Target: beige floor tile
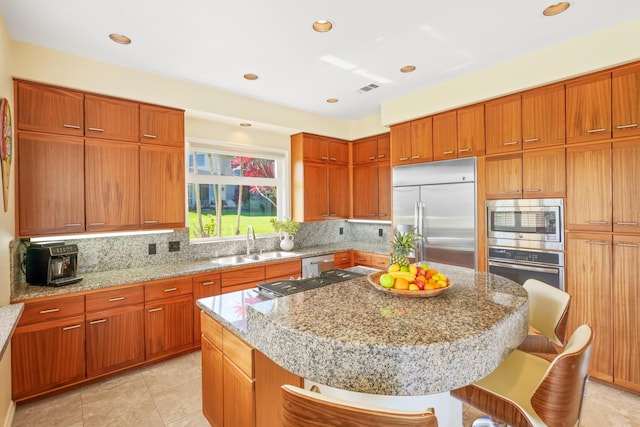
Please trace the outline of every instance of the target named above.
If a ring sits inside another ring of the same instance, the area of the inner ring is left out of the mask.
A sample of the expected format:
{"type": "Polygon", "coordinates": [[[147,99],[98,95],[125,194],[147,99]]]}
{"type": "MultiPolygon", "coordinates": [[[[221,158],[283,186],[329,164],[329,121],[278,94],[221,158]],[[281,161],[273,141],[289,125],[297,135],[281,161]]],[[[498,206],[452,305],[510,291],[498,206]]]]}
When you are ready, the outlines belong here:
{"type": "Polygon", "coordinates": [[[199,358],[195,359],[192,353],[184,356],[159,363],[142,369],[141,373],[151,393],[154,394],[162,391],[196,379],[201,379],[201,363],[199,358]]]}
{"type": "Polygon", "coordinates": [[[210,427],[210,425],[200,410],[195,412],[168,424],[166,424],[166,427],[210,427]]]}
{"type": "Polygon", "coordinates": [[[83,427],[81,393],[78,391],[70,391],[65,393],[57,395],[44,399],[17,405],[16,411],[14,416],[13,427],[26,427],[37,426],[48,427],[52,426],[69,427],[83,427]]]}
{"type": "Polygon", "coordinates": [[[202,400],[201,395],[202,391],[200,378],[195,378],[188,381],[160,391],[152,393],[152,397],[163,421],[166,424],[174,422],[197,411],[201,411],[202,405],[202,400]]]}

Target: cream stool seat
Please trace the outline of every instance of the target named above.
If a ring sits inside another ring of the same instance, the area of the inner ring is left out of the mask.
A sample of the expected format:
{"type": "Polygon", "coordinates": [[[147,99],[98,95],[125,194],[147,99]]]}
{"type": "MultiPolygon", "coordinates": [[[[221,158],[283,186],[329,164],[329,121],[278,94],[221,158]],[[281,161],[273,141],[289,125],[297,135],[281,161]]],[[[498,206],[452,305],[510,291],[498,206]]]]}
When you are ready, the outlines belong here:
{"type": "Polygon", "coordinates": [[[422,412],[397,410],[347,401],[322,394],[291,385],[284,385],[281,387],[282,393],[282,427],[330,427],[334,426],[365,427],[379,427],[383,426],[404,427],[438,427],[438,421],[433,412],[429,410],[422,412]]]}
{"type": "Polygon", "coordinates": [[[585,385],[588,375],[588,368],[592,343],[592,329],[587,325],[581,325],[573,334],[562,352],[551,361],[516,349],[488,376],[470,385],[450,392],[453,396],[490,415],[495,419],[513,426],[545,427],[550,426],[572,426],[577,424],[579,420],[585,385]]]}

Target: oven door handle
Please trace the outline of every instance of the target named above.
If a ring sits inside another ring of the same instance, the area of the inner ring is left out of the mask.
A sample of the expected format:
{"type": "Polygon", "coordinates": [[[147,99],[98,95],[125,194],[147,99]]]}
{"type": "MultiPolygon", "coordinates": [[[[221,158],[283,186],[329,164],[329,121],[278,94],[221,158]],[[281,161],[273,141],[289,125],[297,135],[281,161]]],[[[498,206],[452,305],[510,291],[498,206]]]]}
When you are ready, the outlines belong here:
{"type": "Polygon", "coordinates": [[[500,267],[517,270],[522,270],[535,272],[552,273],[557,273],[560,269],[554,268],[534,267],[520,264],[516,264],[506,263],[493,261],[489,260],[489,266],[493,266],[500,267]]]}

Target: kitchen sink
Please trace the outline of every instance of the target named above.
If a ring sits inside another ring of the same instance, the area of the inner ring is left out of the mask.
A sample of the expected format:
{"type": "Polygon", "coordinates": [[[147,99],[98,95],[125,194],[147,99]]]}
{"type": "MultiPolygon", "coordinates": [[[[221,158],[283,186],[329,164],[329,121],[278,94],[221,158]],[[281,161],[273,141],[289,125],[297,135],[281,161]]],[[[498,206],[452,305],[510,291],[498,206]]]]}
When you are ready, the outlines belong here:
{"type": "Polygon", "coordinates": [[[296,255],[294,254],[289,252],[281,251],[276,251],[272,252],[268,252],[260,254],[257,254],[258,259],[265,260],[281,258],[292,257],[296,255]]]}
{"type": "Polygon", "coordinates": [[[213,261],[217,263],[229,265],[240,264],[245,263],[250,261],[252,260],[248,259],[244,256],[243,256],[237,255],[239,256],[230,256],[218,258],[215,258],[213,261]]]}
{"type": "Polygon", "coordinates": [[[282,258],[291,257],[295,256],[295,254],[289,252],[279,251],[275,251],[273,252],[269,252],[257,254],[245,255],[240,255],[230,256],[218,258],[213,259],[212,261],[220,264],[229,265],[234,265],[241,264],[253,261],[262,261],[282,258]]]}

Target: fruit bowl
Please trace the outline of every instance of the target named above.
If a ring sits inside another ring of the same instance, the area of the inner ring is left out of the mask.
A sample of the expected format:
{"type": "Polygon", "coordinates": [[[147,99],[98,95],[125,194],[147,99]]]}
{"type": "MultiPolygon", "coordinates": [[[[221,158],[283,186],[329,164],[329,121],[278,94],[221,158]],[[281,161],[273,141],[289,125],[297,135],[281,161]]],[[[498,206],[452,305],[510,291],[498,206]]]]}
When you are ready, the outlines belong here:
{"type": "Polygon", "coordinates": [[[449,289],[453,283],[447,278],[447,287],[430,290],[419,290],[415,291],[405,290],[399,290],[391,288],[385,288],[380,285],[380,276],[386,272],[382,271],[369,274],[367,277],[368,282],[376,289],[382,292],[397,295],[404,297],[418,298],[433,297],[439,295],[449,289]]]}

